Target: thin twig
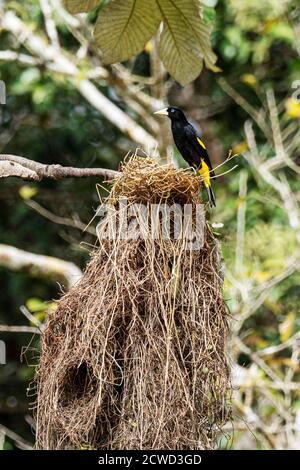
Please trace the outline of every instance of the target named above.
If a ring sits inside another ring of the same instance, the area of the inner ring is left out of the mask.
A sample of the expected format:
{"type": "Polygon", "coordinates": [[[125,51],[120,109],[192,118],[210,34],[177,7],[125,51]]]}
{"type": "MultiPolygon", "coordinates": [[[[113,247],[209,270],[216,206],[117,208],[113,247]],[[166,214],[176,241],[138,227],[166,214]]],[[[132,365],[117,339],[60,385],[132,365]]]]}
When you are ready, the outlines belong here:
{"type": "Polygon", "coordinates": [[[299,342],[300,340],[300,331],[299,331],[288,339],[288,340],[278,345],[271,346],[257,351],[257,355],[262,356],[270,355],[270,356],[282,351],[293,346],[294,344],[299,342]]]}
{"type": "Polygon", "coordinates": [[[270,136],[270,130],[266,123],[265,117],[260,114],[253,106],[234,89],[232,88],[224,78],[218,80],[219,84],[224,91],[239,105],[248,113],[261,129],[263,131],[267,138],[270,136]]]}
{"type": "Polygon", "coordinates": [[[20,305],[20,310],[23,315],[32,323],[33,323],[41,330],[42,330],[44,326],[43,325],[37,318],[32,315],[30,311],[23,305],[21,307],[20,305]]]}
{"type": "Polygon", "coordinates": [[[15,442],[16,447],[23,450],[32,450],[33,448],[33,446],[27,441],[16,433],[5,426],[1,424],[0,425],[0,431],[6,435],[9,438],[15,442]]]}
{"type": "Polygon", "coordinates": [[[39,328],[28,326],[18,326],[4,325],[0,325],[0,330],[1,332],[20,333],[26,333],[41,334],[41,330],[39,328]]]}
{"type": "Polygon", "coordinates": [[[236,274],[239,276],[242,272],[244,257],[245,228],[246,218],[246,207],[247,185],[248,172],[245,170],[240,173],[239,192],[239,203],[237,217],[237,228],[236,245],[235,268],[236,274]]]}
{"type": "Polygon", "coordinates": [[[86,232],[96,236],[96,230],[88,225],[79,220],[77,215],[72,218],[62,217],[54,214],[45,208],[35,201],[30,199],[30,200],[25,201],[26,205],[27,205],[41,215],[55,224],[62,225],[75,228],[82,231],[82,232],[86,232]]]}

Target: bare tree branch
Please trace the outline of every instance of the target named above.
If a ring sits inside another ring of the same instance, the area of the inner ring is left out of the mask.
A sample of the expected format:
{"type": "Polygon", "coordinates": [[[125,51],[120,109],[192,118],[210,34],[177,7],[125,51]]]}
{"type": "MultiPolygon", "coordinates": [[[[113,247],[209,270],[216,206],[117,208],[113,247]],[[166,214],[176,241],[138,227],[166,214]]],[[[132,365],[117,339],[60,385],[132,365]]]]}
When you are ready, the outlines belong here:
{"type": "Polygon", "coordinates": [[[53,11],[52,4],[48,1],[50,0],[40,0],[40,4],[42,12],[43,12],[47,34],[54,48],[59,49],[60,47],[59,39],[56,27],[56,25],[53,19],[53,11]]]}
{"type": "Polygon", "coordinates": [[[1,50],[0,53],[0,60],[3,61],[17,61],[22,64],[31,66],[34,65],[40,65],[41,63],[39,60],[27,54],[20,53],[10,50],[1,50]]]}
{"type": "Polygon", "coordinates": [[[66,283],[67,287],[70,287],[76,283],[80,278],[82,274],[81,270],[73,263],[52,257],[30,253],[8,245],[0,244],[0,265],[11,270],[16,271],[24,270],[35,276],[42,276],[48,278],[54,278],[58,280],[62,280],[66,283]]]}
{"type": "Polygon", "coordinates": [[[58,164],[48,165],[28,159],[24,157],[14,155],[0,154],[0,178],[14,176],[22,179],[36,181],[40,181],[45,178],[57,180],[67,178],[100,177],[107,179],[112,179],[121,174],[121,173],[113,170],[98,168],[86,168],[64,167],[58,164]]]}

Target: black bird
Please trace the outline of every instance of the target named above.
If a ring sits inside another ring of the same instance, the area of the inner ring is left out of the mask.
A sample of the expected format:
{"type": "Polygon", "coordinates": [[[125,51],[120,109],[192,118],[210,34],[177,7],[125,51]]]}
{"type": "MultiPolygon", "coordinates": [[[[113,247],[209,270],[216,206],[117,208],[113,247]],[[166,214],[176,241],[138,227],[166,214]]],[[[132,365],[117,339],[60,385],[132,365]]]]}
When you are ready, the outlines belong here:
{"type": "Polygon", "coordinates": [[[168,116],[171,120],[171,127],[174,141],[181,155],[190,166],[195,168],[202,177],[208,196],[210,206],[216,206],[214,193],[211,184],[211,178],[215,176],[212,167],[206,147],[199,134],[193,126],[186,118],[182,110],[175,107],[169,107],[153,113],[156,114],[160,114],[168,116]]]}

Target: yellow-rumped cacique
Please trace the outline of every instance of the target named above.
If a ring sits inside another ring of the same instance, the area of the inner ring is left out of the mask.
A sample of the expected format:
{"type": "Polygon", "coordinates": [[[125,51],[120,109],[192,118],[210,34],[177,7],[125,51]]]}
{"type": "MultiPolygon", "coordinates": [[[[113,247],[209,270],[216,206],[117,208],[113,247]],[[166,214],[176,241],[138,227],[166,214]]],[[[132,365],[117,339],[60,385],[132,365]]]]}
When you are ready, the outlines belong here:
{"type": "Polygon", "coordinates": [[[211,179],[215,176],[205,145],[196,129],[188,121],[182,110],[176,107],[169,107],[155,112],[154,114],[160,114],[168,116],[171,121],[171,128],[175,144],[185,161],[201,175],[207,192],[210,206],[216,206],[215,198],[211,183],[211,179]]]}

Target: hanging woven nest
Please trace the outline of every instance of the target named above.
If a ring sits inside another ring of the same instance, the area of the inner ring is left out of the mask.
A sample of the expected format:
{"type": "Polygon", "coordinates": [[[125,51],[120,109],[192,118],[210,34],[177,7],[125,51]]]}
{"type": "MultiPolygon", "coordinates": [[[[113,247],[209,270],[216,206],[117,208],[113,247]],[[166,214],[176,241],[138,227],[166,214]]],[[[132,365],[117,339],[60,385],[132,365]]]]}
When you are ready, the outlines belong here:
{"type": "MultiPolygon", "coordinates": [[[[161,224],[157,238],[145,237],[126,239],[117,231],[114,239],[103,236],[111,220],[111,214],[103,217],[98,233],[99,241],[80,281],[59,300],[57,309],[50,317],[42,338],[40,363],[37,372],[37,449],[107,449],[213,449],[222,426],[228,418],[227,402],[230,389],[227,353],[228,315],[222,295],[222,283],[218,245],[206,223],[203,224],[203,237],[200,249],[189,249],[186,240],[173,237],[166,239],[162,236],[161,224]]],[[[183,206],[190,203],[194,217],[198,206],[202,206],[199,197],[200,180],[193,173],[167,165],[160,165],[151,158],[133,157],[123,164],[121,176],[112,181],[111,191],[106,201],[113,209],[118,228],[120,224],[120,201],[125,199],[131,208],[136,203],[159,207],[163,204],[183,206]]]]}

